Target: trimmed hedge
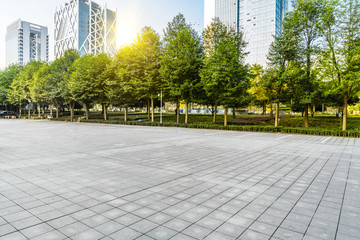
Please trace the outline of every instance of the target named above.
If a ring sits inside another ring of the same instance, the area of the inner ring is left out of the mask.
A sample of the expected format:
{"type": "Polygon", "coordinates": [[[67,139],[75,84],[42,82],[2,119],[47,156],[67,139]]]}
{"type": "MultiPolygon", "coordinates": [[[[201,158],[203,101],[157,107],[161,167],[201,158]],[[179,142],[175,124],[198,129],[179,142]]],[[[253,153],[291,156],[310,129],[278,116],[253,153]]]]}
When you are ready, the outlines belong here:
{"type": "MultiPolygon", "coordinates": [[[[158,122],[141,122],[129,121],[127,122],[115,120],[110,120],[106,121],[98,119],[88,119],[90,120],[81,119],[81,122],[89,123],[108,124],[134,125],[139,126],[179,127],[185,128],[206,129],[220,130],[237,131],[260,132],[281,133],[298,134],[311,135],[324,136],[328,136],[349,137],[360,138],[360,131],[355,131],[351,130],[347,131],[337,130],[332,130],[313,128],[303,128],[283,127],[279,127],[256,125],[230,125],[226,126],[213,124],[200,123],[196,124],[187,124],[183,123],[177,124],[173,122],[165,122],[161,124],[158,122]]],[[[54,121],[58,121],[60,120],[54,119],[50,119],[54,121]]]]}

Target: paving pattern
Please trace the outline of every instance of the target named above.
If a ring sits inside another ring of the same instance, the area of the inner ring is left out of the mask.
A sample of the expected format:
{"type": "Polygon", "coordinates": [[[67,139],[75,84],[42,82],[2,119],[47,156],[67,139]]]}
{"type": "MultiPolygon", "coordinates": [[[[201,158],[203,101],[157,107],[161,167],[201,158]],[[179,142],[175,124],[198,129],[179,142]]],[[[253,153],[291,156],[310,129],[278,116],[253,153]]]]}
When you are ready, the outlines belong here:
{"type": "Polygon", "coordinates": [[[132,239],[181,240],[194,239],[221,240],[242,239],[251,240],[274,239],[336,239],[343,240],[360,239],[360,139],[311,136],[167,128],[65,123],[61,122],[0,120],[0,239],[103,239],[128,240],[132,239]]]}

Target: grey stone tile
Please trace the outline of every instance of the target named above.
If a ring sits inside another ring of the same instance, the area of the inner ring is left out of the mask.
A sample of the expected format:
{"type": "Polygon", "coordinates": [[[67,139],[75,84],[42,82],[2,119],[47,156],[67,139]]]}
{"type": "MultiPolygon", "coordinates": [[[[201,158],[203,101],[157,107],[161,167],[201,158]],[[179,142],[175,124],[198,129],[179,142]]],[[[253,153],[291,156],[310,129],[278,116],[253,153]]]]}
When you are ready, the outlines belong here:
{"type": "Polygon", "coordinates": [[[174,236],[177,232],[171,229],[161,226],[160,226],[156,228],[147,233],[146,234],[146,235],[151,237],[157,240],[165,240],[169,239],[174,236]]]}
{"type": "Polygon", "coordinates": [[[173,217],[170,216],[166,214],[159,212],[157,213],[156,213],[148,217],[147,216],[147,220],[151,221],[157,224],[161,224],[160,225],[165,223],[166,222],[167,222],[173,218],[173,217]]]}
{"type": "Polygon", "coordinates": [[[312,236],[316,237],[320,239],[334,239],[336,234],[336,228],[329,228],[331,227],[324,229],[325,228],[320,228],[312,226],[311,225],[308,229],[306,234],[312,236]]]}
{"type": "Polygon", "coordinates": [[[206,216],[208,217],[205,217],[201,219],[197,222],[196,223],[196,224],[210,229],[215,229],[217,228],[222,224],[225,222],[206,216]]]}
{"type": "Polygon", "coordinates": [[[114,219],[126,214],[126,212],[122,210],[115,208],[112,209],[107,211],[101,214],[104,216],[110,219],[114,219]]]}
{"type": "Polygon", "coordinates": [[[68,237],[71,237],[84,231],[89,229],[89,227],[84,224],[80,222],[76,222],[65,226],[58,229],[57,230],[62,233],[68,237]]]}
{"type": "Polygon", "coordinates": [[[174,240],[195,240],[196,238],[191,237],[187,235],[180,233],[177,234],[171,238],[169,239],[174,240]]]}
{"type": "Polygon", "coordinates": [[[354,237],[343,234],[342,233],[338,233],[337,235],[337,239],[346,240],[358,240],[358,237],[354,237]]]}
{"type": "Polygon", "coordinates": [[[201,226],[199,225],[194,224],[185,229],[182,233],[197,239],[203,239],[213,231],[209,229],[201,226]]]}
{"type": "Polygon", "coordinates": [[[349,236],[356,237],[360,236],[360,228],[357,228],[341,224],[339,224],[338,232],[341,234],[347,235],[349,236]]]}
{"type": "Polygon", "coordinates": [[[279,228],[274,234],[273,236],[276,238],[278,238],[286,240],[299,240],[303,238],[303,234],[282,228],[279,228]]]}
{"type": "Polygon", "coordinates": [[[130,228],[126,227],[116,232],[109,236],[112,238],[118,240],[126,240],[135,239],[142,235],[142,234],[130,228]]]}
{"type": "Polygon", "coordinates": [[[79,221],[86,219],[92,216],[96,215],[96,212],[86,209],[79,211],[72,214],[69,216],[79,221]]]}
{"type": "Polygon", "coordinates": [[[139,221],[142,219],[139,217],[134,215],[129,213],[130,214],[126,214],[114,220],[117,222],[125,226],[128,226],[134,224],[134,223],[139,221]]]}
{"type": "Polygon", "coordinates": [[[278,226],[276,226],[269,224],[257,221],[253,223],[252,224],[249,228],[249,229],[254,231],[260,233],[271,236],[276,231],[277,227],[278,226]]]}
{"type": "Polygon", "coordinates": [[[71,237],[72,239],[77,240],[96,240],[101,238],[105,235],[93,229],[89,229],[76,235],[71,237]]]}
{"type": "Polygon", "coordinates": [[[245,217],[240,213],[238,214],[237,214],[231,217],[227,222],[228,222],[235,225],[246,228],[250,226],[253,221],[254,220],[245,217]]]}
{"type": "Polygon", "coordinates": [[[63,217],[49,221],[48,223],[47,221],[48,225],[49,225],[56,229],[60,228],[64,226],[69,225],[76,222],[76,220],[68,216],[65,216],[63,217]]]}
{"type": "Polygon", "coordinates": [[[130,229],[131,228],[141,233],[146,233],[159,226],[159,225],[145,219],[143,219],[138,222],[134,223],[135,224],[130,225],[130,229]]]}
{"type": "Polygon", "coordinates": [[[7,235],[0,236],[0,240],[26,240],[27,238],[19,232],[15,232],[7,235]]]}
{"type": "Polygon", "coordinates": [[[96,227],[95,226],[95,230],[104,234],[105,235],[109,235],[122,229],[126,227],[114,221],[110,221],[96,227]]]}
{"type": "Polygon", "coordinates": [[[165,227],[172,229],[176,231],[178,231],[180,232],[191,225],[193,223],[185,221],[181,219],[175,218],[164,224],[165,227]]]}
{"type": "Polygon", "coordinates": [[[54,229],[50,226],[47,224],[44,223],[37,225],[27,228],[23,230],[21,230],[21,233],[28,238],[32,238],[43,234],[49,232],[50,232],[56,229],[54,229]]]}
{"type": "Polygon", "coordinates": [[[360,209],[358,185],[360,179],[357,174],[360,139],[291,135],[283,135],[279,138],[278,134],[212,131],[174,128],[154,128],[106,125],[75,124],[41,121],[0,121],[0,127],[4,134],[0,134],[0,143],[4,157],[0,159],[0,236],[53,239],[67,237],[114,239],[157,239],[145,234],[166,228],[177,233],[166,239],[200,239],[204,237],[211,239],[268,239],[272,232],[282,224],[271,239],[301,239],[306,230],[305,239],[334,239],[334,230],[339,223],[338,239],[358,238],[360,226],[360,209]],[[5,138],[6,134],[16,136],[10,141],[5,138]],[[38,227],[45,223],[49,225],[48,229],[38,227]],[[21,144],[22,152],[16,151],[21,144]],[[345,182],[347,186],[344,196],[345,182]],[[56,137],[51,135],[56,132],[56,137]]]}
{"type": "Polygon", "coordinates": [[[57,240],[66,239],[67,237],[58,231],[54,230],[54,231],[49,232],[38,236],[34,238],[31,239],[35,240],[57,240]]]}
{"type": "MultiPolygon", "coordinates": [[[[242,240],[266,240],[270,239],[270,237],[271,236],[261,233],[248,229],[237,239],[242,240]]],[[[271,238],[271,239],[273,239],[275,240],[275,238],[271,238]]]]}
{"type": "Polygon", "coordinates": [[[209,234],[205,239],[206,240],[220,240],[218,239],[227,240],[235,240],[236,238],[230,236],[219,232],[213,232],[209,234]]]}
{"type": "Polygon", "coordinates": [[[245,230],[245,228],[226,222],[217,229],[215,230],[218,232],[224,233],[225,234],[236,238],[237,237],[241,235],[245,230]]]}
{"type": "Polygon", "coordinates": [[[23,229],[36,225],[40,224],[42,222],[41,220],[37,218],[32,216],[33,217],[31,217],[17,221],[13,222],[11,222],[11,225],[15,227],[15,228],[19,230],[23,229]]]}

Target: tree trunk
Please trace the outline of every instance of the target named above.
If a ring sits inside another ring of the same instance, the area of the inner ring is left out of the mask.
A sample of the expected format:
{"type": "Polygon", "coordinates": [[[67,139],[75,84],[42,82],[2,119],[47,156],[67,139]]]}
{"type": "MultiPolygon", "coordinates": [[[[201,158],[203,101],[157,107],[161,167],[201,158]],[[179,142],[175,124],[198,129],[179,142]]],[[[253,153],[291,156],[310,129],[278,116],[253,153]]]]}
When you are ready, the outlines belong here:
{"type": "Polygon", "coordinates": [[[43,105],[42,109],[42,113],[44,116],[45,112],[45,105],[43,105]]]}
{"type": "Polygon", "coordinates": [[[104,102],[102,105],[102,109],[105,122],[107,119],[107,106],[104,102]]]}
{"type": "Polygon", "coordinates": [[[309,116],[308,112],[309,106],[308,104],[306,105],[305,106],[304,112],[305,114],[305,128],[308,128],[309,126],[309,118],[308,114],[309,116]]]}
{"type": "Polygon", "coordinates": [[[33,114],[34,116],[36,114],[36,105],[41,106],[39,105],[41,104],[36,104],[35,106],[35,102],[33,105],[33,114]]]}
{"type": "Polygon", "coordinates": [[[233,108],[233,119],[237,118],[236,117],[236,108],[233,108]]]}
{"type": "Polygon", "coordinates": [[[154,122],[154,100],[151,96],[151,122],[154,122]]]}
{"type": "Polygon", "coordinates": [[[72,123],[74,116],[74,114],[75,102],[70,102],[69,105],[71,114],[70,115],[70,120],[72,123]]]}
{"type": "Polygon", "coordinates": [[[22,105],[20,101],[19,106],[19,118],[21,118],[22,110],[22,105]]]}
{"type": "Polygon", "coordinates": [[[275,127],[278,127],[279,125],[279,101],[277,101],[276,103],[276,107],[275,122],[275,127]]]}
{"type": "Polygon", "coordinates": [[[41,116],[41,112],[40,108],[41,108],[40,104],[38,104],[38,115],[39,119],[41,116]]]}
{"type": "Polygon", "coordinates": [[[86,116],[86,120],[90,119],[89,118],[89,104],[85,104],[86,116]]]}
{"type": "Polygon", "coordinates": [[[218,102],[216,100],[214,108],[213,120],[213,123],[216,123],[217,110],[217,106],[218,102]]]}
{"type": "Polygon", "coordinates": [[[186,101],[186,110],[185,119],[185,123],[188,124],[188,118],[189,104],[187,100],[186,101]]]}
{"type": "Polygon", "coordinates": [[[224,126],[227,126],[228,121],[227,117],[227,113],[228,109],[229,108],[225,107],[224,112],[224,126]]]}
{"type": "Polygon", "coordinates": [[[343,117],[343,131],[346,131],[347,129],[347,114],[348,110],[347,112],[348,104],[348,96],[346,93],[344,96],[344,102],[343,117]]]}
{"type": "Polygon", "coordinates": [[[322,107],[322,114],[324,114],[325,108],[325,104],[323,102],[322,107]]]}
{"type": "Polygon", "coordinates": [[[56,104],[56,118],[59,118],[59,106],[60,105],[56,104]]]}
{"type": "Polygon", "coordinates": [[[266,101],[264,101],[263,104],[263,111],[262,115],[266,115],[266,101]]]}
{"type": "Polygon", "coordinates": [[[31,103],[29,101],[28,103],[28,119],[32,118],[31,117],[31,111],[30,107],[31,103]]]}
{"type": "Polygon", "coordinates": [[[127,122],[128,118],[127,120],[128,116],[128,106],[126,106],[125,109],[124,117],[124,121],[127,122]]]}
{"type": "Polygon", "coordinates": [[[177,102],[177,113],[176,111],[177,117],[177,124],[181,123],[180,122],[180,100],[178,97],[177,102]]]}
{"type": "Polygon", "coordinates": [[[316,108],[315,104],[313,104],[311,113],[312,119],[314,116],[316,108]]]}
{"type": "Polygon", "coordinates": [[[272,120],[273,116],[273,104],[274,103],[270,102],[270,117],[272,120]]]}
{"type": "Polygon", "coordinates": [[[148,117],[148,121],[150,121],[150,98],[148,98],[147,109],[148,117]]]}

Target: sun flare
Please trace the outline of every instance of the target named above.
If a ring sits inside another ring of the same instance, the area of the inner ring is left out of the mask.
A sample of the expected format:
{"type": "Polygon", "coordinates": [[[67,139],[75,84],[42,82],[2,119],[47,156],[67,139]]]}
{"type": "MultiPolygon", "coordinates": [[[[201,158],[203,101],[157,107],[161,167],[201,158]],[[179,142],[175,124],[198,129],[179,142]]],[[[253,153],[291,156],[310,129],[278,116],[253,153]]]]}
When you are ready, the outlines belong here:
{"type": "MultiPolygon", "coordinates": [[[[120,47],[124,45],[131,44],[135,39],[139,30],[137,25],[138,19],[137,14],[131,13],[131,11],[127,11],[130,13],[120,15],[120,17],[118,14],[117,25],[117,46],[120,47]]],[[[135,7],[130,7],[133,8],[135,7]]]]}

